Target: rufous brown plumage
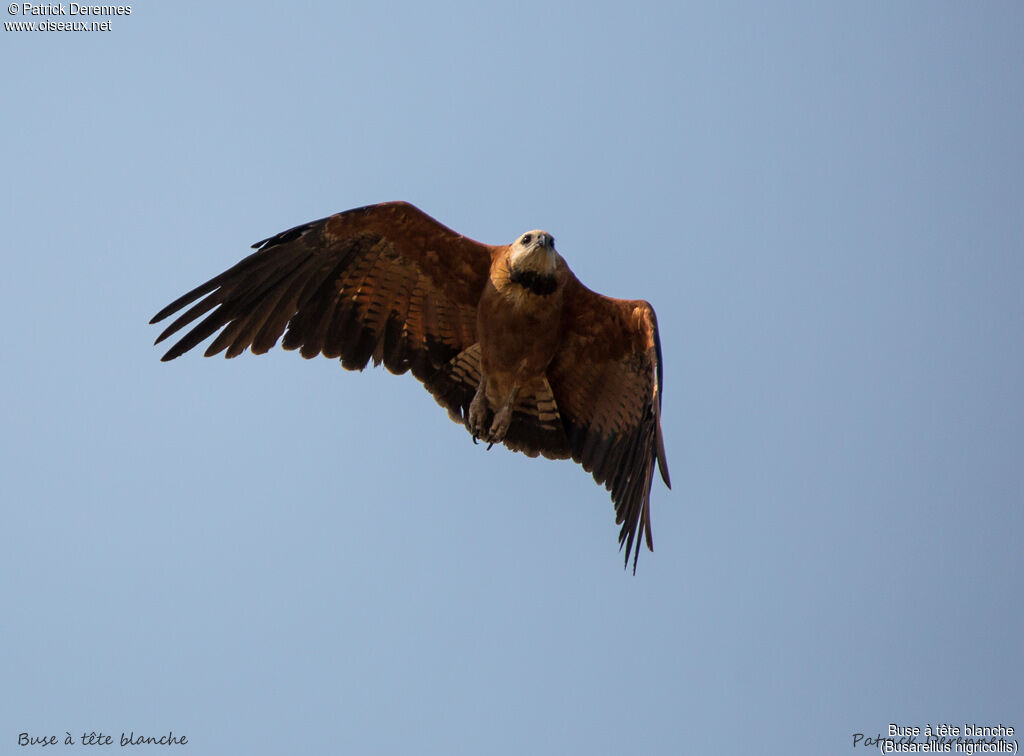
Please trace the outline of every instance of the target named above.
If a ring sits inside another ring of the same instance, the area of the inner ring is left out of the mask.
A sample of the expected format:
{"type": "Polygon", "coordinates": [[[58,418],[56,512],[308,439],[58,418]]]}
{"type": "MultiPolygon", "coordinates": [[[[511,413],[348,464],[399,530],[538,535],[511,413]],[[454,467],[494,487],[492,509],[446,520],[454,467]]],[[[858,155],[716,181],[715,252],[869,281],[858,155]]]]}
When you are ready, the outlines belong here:
{"type": "Polygon", "coordinates": [[[641,536],[652,551],[650,492],[656,462],[666,485],[670,485],[661,428],[662,368],[657,322],[653,308],[646,301],[613,299],[588,290],[574,277],[545,231],[530,231],[506,246],[485,245],[456,233],[408,203],[390,202],[351,210],[298,226],[255,244],[256,252],[163,308],[150,322],[157,322],[187,307],[157,338],[157,344],[188,325],[192,327],[162,357],[171,360],[217,333],[204,355],[267,352],[284,335],[282,346],[310,358],[319,354],[340,360],[345,369],[362,370],[370,360],[396,374],[412,371],[456,422],[466,425],[473,437],[536,457],[573,458],[611,492],[627,565],[632,551],[635,572],[641,536]]]}

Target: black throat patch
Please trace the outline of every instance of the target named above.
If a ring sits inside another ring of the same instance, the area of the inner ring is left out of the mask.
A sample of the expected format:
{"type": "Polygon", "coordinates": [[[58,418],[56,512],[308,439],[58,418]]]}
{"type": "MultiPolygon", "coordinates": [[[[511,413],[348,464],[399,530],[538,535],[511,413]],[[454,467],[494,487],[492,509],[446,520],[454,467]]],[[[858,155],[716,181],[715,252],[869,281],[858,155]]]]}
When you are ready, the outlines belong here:
{"type": "Polygon", "coordinates": [[[509,277],[510,282],[519,285],[534,294],[545,296],[553,294],[557,287],[557,280],[555,275],[539,273],[533,270],[512,270],[509,277]]]}

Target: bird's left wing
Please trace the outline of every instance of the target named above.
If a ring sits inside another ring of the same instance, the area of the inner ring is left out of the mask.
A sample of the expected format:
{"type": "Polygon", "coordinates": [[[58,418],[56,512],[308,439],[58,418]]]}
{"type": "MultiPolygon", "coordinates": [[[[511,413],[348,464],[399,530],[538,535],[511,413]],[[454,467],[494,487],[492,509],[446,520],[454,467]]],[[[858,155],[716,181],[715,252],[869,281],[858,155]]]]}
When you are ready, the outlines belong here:
{"type": "Polygon", "coordinates": [[[253,245],[258,250],[232,267],[171,303],[152,318],[153,324],[192,304],[156,338],[158,343],[201,318],[162,358],[170,361],[220,331],[204,353],[209,356],[222,352],[232,358],[248,348],[254,353],[265,353],[284,335],[283,348],[296,349],[307,359],[319,354],[339,359],[347,369],[363,369],[372,356],[375,365],[382,363],[393,373],[411,372],[426,383],[445,363],[476,342],[476,308],[487,277],[494,248],[458,234],[406,202],[392,202],[355,209],[296,227],[253,245]]]}
{"type": "Polygon", "coordinates": [[[649,549],[653,550],[649,502],[655,461],[667,486],[670,482],[660,422],[662,391],[661,349],[654,309],[645,301],[612,299],[589,290],[573,277],[566,286],[562,345],[546,373],[562,419],[572,458],[593,474],[594,479],[610,491],[620,529],[620,548],[624,546],[627,565],[632,550],[634,571],[640,548],[640,530],[649,549]]]}

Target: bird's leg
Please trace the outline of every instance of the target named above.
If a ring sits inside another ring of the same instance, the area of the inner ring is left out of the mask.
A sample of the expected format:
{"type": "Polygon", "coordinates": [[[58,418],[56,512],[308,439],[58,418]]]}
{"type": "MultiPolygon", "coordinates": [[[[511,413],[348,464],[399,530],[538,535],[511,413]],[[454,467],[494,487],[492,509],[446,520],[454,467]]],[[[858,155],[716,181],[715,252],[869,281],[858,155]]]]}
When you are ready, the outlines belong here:
{"type": "Polygon", "coordinates": [[[520,386],[515,386],[511,391],[504,405],[496,412],[488,434],[487,439],[491,445],[503,441],[508,431],[512,417],[512,413],[520,391],[520,386]]]}
{"type": "Polygon", "coordinates": [[[478,388],[469,408],[468,421],[468,427],[473,437],[474,443],[476,443],[477,438],[485,435],[485,424],[487,417],[488,407],[486,397],[486,376],[482,376],[478,388]]]}

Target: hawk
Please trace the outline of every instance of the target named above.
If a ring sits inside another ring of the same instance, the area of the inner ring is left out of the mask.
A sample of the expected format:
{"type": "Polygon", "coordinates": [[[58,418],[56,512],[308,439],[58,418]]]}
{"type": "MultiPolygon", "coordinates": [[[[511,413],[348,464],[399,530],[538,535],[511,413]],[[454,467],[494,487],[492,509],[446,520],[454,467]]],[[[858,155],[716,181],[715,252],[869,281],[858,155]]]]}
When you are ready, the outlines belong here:
{"type": "Polygon", "coordinates": [[[162,356],[164,361],[176,358],[219,331],[204,353],[235,357],[247,349],[256,354],[266,353],[284,335],[282,346],[309,359],[319,354],[340,360],[344,369],[361,370],[371,361],[398,375],[411,370],[455,422],[465,425],[474,438],[532,456],[575,460],[611,493],[626,567],[632,551],[635,574],[642,534],[652,552],[650,497],[655,459],[665,484],[671,487],[661,429],[662,371],[656,312],[647,301],[612,299],[589,290],[575,278],[546,231],[530,230],[508,245],[490,246],[457,234],[409,203],[389,202],[350,210],[295,227],[252,245],[256,251],[219,275],[176,299],[152,318],[154,324],[187,307],[155,340],[158,344],[188,325],[193,326],[162,356]]]}

